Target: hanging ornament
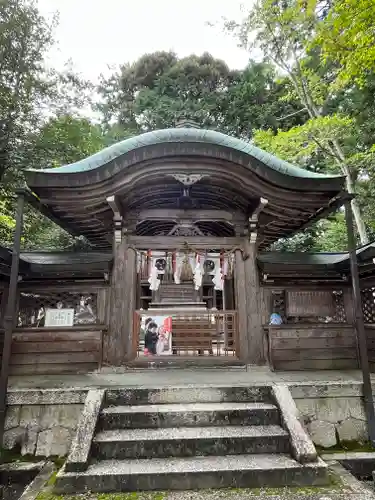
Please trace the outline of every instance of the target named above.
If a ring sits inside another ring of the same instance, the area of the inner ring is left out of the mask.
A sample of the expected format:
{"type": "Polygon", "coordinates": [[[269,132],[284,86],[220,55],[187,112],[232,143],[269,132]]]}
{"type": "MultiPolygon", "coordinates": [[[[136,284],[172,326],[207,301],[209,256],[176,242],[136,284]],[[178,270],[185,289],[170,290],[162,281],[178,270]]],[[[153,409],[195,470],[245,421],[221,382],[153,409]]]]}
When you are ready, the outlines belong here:
{"type": "Polygon", "coordinates": [[[166,267],[166,259],[162,258],[158,258],[157,260],[156,258],[155,265],[156,269],[160,272],[161,271],[165,271],[166,267]]]}
{"type": "Polygon", "coordinates": [[[180,276],[180,280],[183,281],[192,281],[193,279],[193,274],[191,266],[189,262],[189,258],[187,254],[186,253],[184,259],[182,263],[182,267],[180,276]]]}
{"type": "Polygon", "coordinates": [[[214,272],[215,268],[215,263],[213,260],[209,259],[206,259],[204,263],[204,271],[209,274],[211,274],[214,272]]]}
{"type": "Polygon", "coordinates": [[[201,260],[199,254],[196,254],[195,262],[194,277],[193,282],[194,280],[195,290],[199,290],[200,289],[202,285],[203,275],[203,270],[201,260]]]}

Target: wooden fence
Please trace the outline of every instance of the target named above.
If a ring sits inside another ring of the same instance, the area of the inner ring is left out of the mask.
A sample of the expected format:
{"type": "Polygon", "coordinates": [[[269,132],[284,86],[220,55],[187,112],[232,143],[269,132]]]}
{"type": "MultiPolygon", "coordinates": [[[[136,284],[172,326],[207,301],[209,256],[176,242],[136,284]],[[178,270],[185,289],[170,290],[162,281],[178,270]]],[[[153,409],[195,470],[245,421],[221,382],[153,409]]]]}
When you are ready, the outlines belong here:
{"type": "Polygon", "coordinates": [[[278,326],[271,326],[265,327],[268,339],[268,350],[271,367],[277,370],[308,370],[331,369],[358,369],[358,353],[356,336],[354,326],[346,324],[334,324],[286,324],[278,326]]]}

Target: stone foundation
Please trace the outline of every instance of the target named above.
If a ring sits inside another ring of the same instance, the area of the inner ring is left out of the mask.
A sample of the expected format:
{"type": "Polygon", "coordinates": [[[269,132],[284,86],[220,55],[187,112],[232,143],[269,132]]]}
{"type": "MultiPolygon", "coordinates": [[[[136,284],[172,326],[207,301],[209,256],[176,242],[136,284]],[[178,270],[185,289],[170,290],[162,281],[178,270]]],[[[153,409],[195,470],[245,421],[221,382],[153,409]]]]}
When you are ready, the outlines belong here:
{"type": "Polygon", "coordinates": [[[368,440],[366,419],[362,396],[362,383],[350,383],[340,384],[336,382],[329,384],[300,385],[290,388],[304,424],[315,445],[325,448],[338,447],[346,442],[364,443],[368,440]]]}
{"type": "Polygon", "coordinates": [[[69,450],[83,406],[86,391],[73,391],[52,390],[48,391],[13,391],[9,393],[3,445],[5,449],[15,449],[20,450],[22,455],[33,455],[42,457],[57,456],[65,456],[69,450]]]}
{"type": "MultiPolygon", "coordinates": [[[[83,406],[87,393],[87,389],[23,390],[14,389],[8,393],[8,404],[3,447],[9,449],[17,448],[21,450],[22,455],[51,456],[62,456],[67,455],[83,406]]],[[[333,383],[321,383],[290,385],[291,392],[301,416],[302,422],[310,435],[315,445],[325,448],[337,446],[349,441],[360,443],[368,441],[366,419],[362,399],[362,384],[358,382],[346,383],[331,382],[333,383]]]]}

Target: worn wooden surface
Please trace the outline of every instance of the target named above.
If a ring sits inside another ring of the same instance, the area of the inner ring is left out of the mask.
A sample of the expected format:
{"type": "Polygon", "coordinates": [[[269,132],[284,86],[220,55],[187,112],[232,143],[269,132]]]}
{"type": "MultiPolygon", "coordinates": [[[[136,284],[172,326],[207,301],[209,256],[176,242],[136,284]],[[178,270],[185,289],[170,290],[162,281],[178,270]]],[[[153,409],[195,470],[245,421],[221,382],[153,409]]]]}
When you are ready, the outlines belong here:
{"type": "Polygon", "coordinates": [[[367,340],[368,354],[371,372],[375,373],[375,324],[365,324],[365,329],[367,340]]]}
{"type": "Polygon", "coordinates": [[[11,374],[25,374],[82,373],[94,370],[99,367],[101,359],[102,333],[105,327],[97,325],[96,329],[91,330],[75,328],[71,330],[67,329],[25,329],[13,333],[11,361],[11,374]]]}
{"type": "Polygon", "coordinates": [[[126,256],[127,260],[126,267],[126,274],[125,279],[127,294],[127,301],[126,322],[123,326],[123,338],[125,346],[125,355],[122,362],[131,360],[134,355],[132,347],[134,328],[133,321],[134,323],[134,315],[136,308],[136,296],[137,274],[137,255],[133,248],[128,247],[126,256]]]}
{"type": "Polygon", "coordinates": [[[287,316],[304,317],[335,316],[335,304],[332,291],[326,290],[320,291],[291,290],[287,292],[287,316]]]}
{"type": "Polygon", "coordinates": [[[268,332],[270,362],[275,370],[305,370],[358,368],[357,343],[354,327],[350,325],[332,324],[305,324],[293,325],[286,324],[279,326],[270,326],[264,329],[268,332]]]}
{"type": "Polygon", "coordinates": [[[125,358],[126,352],[126,327],[128,320],[128,301],[129,289],[126,280],[127,241],[124,238],[121,243],[116,246],[115,251],[111,287],[111,298],[110,311],[109,328],[108,333],[104,336],[103,347],[103,361],[107,364],[117,366],[121,364],[125,358]]]}
{"type": "Polygon", "coordinates": [[[247,308],[247,325],[248,347],[248,363],[256,365],[263,365],[265,360],[264,343],[264,333],[262,325],[262,317],[259,278],[256,256],[257,252],[256,245],[246,242],[246,252],[249,256],[244,262],[246,284],[245,288],[247,308]]]}
{"type": "Polygon", "coordinates": [[[238,314],[239,344],[237,350],[237,355],[241,361],[247,362],[249,353],[248,334],[247,336],[248,328],[247,303],[245,269],[244,263],[241,252],[238,249],[235,253],[235,262],[234,275],[235,293],[236,307],[238,314]]]}

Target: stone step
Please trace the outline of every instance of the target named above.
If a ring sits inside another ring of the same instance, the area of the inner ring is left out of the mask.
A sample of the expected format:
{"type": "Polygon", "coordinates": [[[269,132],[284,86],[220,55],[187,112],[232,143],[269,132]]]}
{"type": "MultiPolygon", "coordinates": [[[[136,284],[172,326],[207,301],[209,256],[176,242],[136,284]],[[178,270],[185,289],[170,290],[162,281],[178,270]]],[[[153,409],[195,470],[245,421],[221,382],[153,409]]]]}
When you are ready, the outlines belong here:
{"type": "Polygon", "coordinates": [[[265,403],[235,403],[208,403],[149,405],[127,406],[118,406],[106,408],[102,410],[99,422],[100,430],[106,430],[138,428],[198,427],[211,426],[245,425],[280,425],[279,409],[274,405],[265,403]]]}
{"type": "Polygon", "coordinates": [[[102,460],[137,458],[155,458],[205,456],[241,455],[245,453],[288,453],[290,450],[288,433],[279,426],[228,426],[224,427],[168,428],[162,429],[135,429],[102,431],[95,436],[92,447],[92,453],[95,458],[102,460]]]}
{"type": "Polygon", "coordinates": [[[114,460],[95,463],[89,466],[85,472],[64,472],[64,467],[57,475],[54,491],[57,494],[77,494],[89,491],[96,492],[149,491],[185,490],[220,488],[247,488],[297,486],[320,486],[328,484],[327,466],[320,460],[315,463],[302,465],[286,455],[269,455],[245,455],[214,457],[195,457],[191,458],[126,460],[120,461],[114,460]]]}
{"type": "Polygon", "coordinates": [[[136,405],[159,404],[192,403],[243,402],[256,402],[273,403],[270,386],[235,387],[229,386],[225,387],[203,386],[196,385],[192,386],[187,386],[164,388],[139,388],[117,389],[108,389],[106,392],[106,406],[119,405],[136,405]]]}

